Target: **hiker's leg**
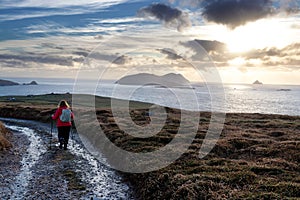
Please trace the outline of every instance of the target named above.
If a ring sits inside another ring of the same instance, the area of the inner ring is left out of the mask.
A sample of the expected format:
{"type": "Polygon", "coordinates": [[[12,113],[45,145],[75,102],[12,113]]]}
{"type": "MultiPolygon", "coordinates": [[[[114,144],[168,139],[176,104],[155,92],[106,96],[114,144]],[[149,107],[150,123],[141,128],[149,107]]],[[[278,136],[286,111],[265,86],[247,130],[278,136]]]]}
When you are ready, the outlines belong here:
{"type": "Polygon", "coordinates": [[[63,134],[64,138],[64,149],[67,149],[68,142],[69,140],[69,136],[71,127],[70,126],[66,126],[65,128],[64,126],[64,136],[63,134]]]}
{"type": "Polygon", "coordinates": [[[69,126],[67,127],[66,128],[64,136],[65,143],[68,144],[69,138],[71,127],[69,126]]]}
{"type": "Polygon", "coordinates": [[[62,148],[64,141],[64,132],[63,127],[57,127],[58,133],[58,138],[60,145],[59,147],[62,148]]]}

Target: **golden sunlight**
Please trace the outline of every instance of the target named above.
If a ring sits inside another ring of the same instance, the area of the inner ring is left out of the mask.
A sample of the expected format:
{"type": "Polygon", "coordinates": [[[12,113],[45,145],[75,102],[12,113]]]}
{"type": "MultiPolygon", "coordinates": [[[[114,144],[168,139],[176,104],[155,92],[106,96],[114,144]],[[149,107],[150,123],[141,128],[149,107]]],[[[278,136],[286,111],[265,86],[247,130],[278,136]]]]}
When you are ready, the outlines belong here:
{"type": "Polygon", "coordinates": [[[253,49],[262,49],[268,47],[273,47],[282,48],[287,45],[291,44],[300,39],[300,31],[296,31],[292,28],[295,24],[295,18],[292,17],[288,19],[278,16],[274,18],[261,19],[255,22],[250,22],[243,26],[238,27],[232,30],[225,26],[212,23],[207,24],[204,26],[201,25],[192,27],[188,30],[184,32],[185,35],[196,38],[200,39],[209,40],[216,40],[222,42],[226,44],[229,51],[233,53],[239,53],[246,52],[253,49]]]}
{"type": "Polygon", "coordinates": [[[264,19],[254,22],[245,25],[232,30],[227,29],[223,39],[227,45],[229,51],[237,53],[240,52],[244,52],[248,51],[252,49],[262,49],[268,47],[274,47],[281,48],[291,43],[294,39],[290,32],[291,27],[289,23],[283,23],[283,20],[279,18],[275,18],[271,19],[264,19]]]}

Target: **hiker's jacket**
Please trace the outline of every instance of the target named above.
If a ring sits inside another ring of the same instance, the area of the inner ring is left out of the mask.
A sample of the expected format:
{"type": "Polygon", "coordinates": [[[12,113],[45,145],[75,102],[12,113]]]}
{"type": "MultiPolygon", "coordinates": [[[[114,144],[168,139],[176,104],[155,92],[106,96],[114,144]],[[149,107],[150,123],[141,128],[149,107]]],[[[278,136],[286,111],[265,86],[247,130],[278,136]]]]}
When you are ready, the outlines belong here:
{"type": "MultiPolygon", "coordinates": [[[[64,106],[66,107],[59,107],[56,111],[54,115],[52,115],[52,118],[53,120],[57,120],[57,124],[56,122],[57,127],[66,126],[72,126],[72,123],[70,122],[62,122],[60,119],[60,115],[62,114],[62,110],[64,109],[68,109],[68,107],[64,106]]],[[[71,113],[71,119],[75,118],[74,117],[73,113],[71,113]]]]}

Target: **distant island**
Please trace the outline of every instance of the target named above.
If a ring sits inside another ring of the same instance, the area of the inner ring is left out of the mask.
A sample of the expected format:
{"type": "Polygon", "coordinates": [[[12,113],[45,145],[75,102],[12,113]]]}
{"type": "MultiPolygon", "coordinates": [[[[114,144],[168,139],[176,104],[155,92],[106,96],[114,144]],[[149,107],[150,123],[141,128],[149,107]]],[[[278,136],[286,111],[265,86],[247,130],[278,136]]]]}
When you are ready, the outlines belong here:
{"type": "Polygon", "coordinates": [[[180,74],[171,73],[161,76],[156,75],[147,73],[140,73],[138,74],[125,76],[115,82],[116,84],[125,85],[152,85],[160,87],[172,87],[187,88],[191,88],[191,83],[184,77],[180,74]]]}
{"type": "Polygon", "coordinates": [[[31,81],[30,83],[23,83],[23,85],[37,85],[39,84],[35,81],[31,81]]]}
{"type": "MultiPolygon", "coordinates": [[[[7,80],[0,79],[0,86],[8,86],[21,85],[19,83],[7,80]]],[[[37,85],[39,84],[35,81],[31,81],[30,83],[23,83],[23,85],[37,85]]]]}
{"type": "Polygon", "coordinates": [[[254,82],[253,83],[253,84],[260,85],[264,84],[263,83],[257,80],[254,82]]]}

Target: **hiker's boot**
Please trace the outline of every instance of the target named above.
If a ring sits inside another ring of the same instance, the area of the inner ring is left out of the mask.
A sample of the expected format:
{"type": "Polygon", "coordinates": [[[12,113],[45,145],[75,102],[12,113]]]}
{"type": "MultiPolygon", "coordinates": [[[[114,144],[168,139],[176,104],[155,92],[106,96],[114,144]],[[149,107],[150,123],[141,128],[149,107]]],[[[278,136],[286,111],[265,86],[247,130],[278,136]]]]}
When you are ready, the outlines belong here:
{"type": "Polygon", "coordinates": [[[64,150],[67,150],[67,143],[64,143],[64,150]]]}
{"type": "Polygon", "coordinates": [[[63,147],[64,142],[65,144],[64,139],[65,138],[59,138],[59,144],[60,142],[59,148],[62,149],[63,147]]]}

